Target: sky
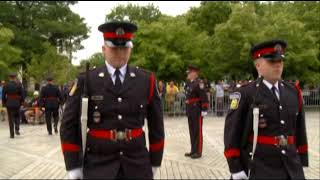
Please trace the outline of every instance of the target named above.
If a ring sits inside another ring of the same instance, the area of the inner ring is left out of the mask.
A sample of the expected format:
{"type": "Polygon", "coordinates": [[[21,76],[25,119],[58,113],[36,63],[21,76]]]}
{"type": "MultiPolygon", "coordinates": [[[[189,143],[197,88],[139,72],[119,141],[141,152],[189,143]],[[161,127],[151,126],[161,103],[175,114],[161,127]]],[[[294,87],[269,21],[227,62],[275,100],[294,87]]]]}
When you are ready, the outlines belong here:
{"type": "Polygon", "coordinates": [[[152,3],[154,6],[158,7],[162,14],[170,15],[173,16],[180,15],[187,12],[191,7],[200,7],[200,1],[78,1],[78,3],[70,7],[72,11],[78,14],[85,19],[84,21],[90,29],[89,38],[85,40],[81,43],[84,47],[84,49],[78,51],[73,54],[74,57],[72,61],[73,65],[79,65],[82,59],[88,59],[92,55],[97,52],[101,52],[101,47],[103,43],[102,33],[98,31],[97,27],[105,21],[105,16],[110,13],[113,8],[119,5],[125,5],[129,3],[136,4],[140,6],[144,6],[152,3]]]}

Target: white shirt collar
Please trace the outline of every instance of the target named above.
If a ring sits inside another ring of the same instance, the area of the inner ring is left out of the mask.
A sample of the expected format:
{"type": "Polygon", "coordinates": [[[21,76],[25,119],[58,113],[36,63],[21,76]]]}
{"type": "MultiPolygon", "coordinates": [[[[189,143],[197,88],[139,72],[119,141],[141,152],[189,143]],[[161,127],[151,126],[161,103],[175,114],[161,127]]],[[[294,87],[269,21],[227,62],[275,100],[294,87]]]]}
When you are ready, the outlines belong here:
{"type": "MultiPolygon", "coordinates": [[[[110,75],[111,76],[116,75],[114,74],[116,69],[112,66],[106,61],[105,62],[108,72],[110,75]]],[[[120,76],[124,77],[126,73],[127,69],[127,64],[123,65],[119,70],[120,70],[120,76]]]]}
{"type": "Polygon", "coordinates": [[[278,85],[278,83],[279,85],[278,80],[274,85],[269,82],[265,80],[263,80],[263,83],[271,90],[272,87],[275,86],[276,90],[279,91],[279,89],[278,85]]]}

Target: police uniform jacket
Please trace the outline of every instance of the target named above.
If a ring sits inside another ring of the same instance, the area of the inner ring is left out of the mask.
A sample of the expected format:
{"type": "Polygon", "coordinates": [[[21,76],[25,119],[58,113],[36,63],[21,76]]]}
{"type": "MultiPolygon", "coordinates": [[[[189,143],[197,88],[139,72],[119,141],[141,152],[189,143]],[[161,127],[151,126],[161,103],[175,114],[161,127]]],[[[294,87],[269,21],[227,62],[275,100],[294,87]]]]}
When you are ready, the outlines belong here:
{"type": "Polygon", "coordinates": [[[87,86],[89,99],[88,112],[88,133],[84,160],[82,157],[82,151],[80,115],[81,107],[80,108],[84,75],[80,75],[76,83],[77,88],[73,95],[71,91],[67,100],[60,131],[63,152],[67,171],[79,167],[84,163],[84,168],[83,170],[85,178],[116,178],[118,172],[121,168],[126,177],[138,178],[145,177],[152,177],[151,166],[161,166],[164,143],[164,132],[163,117],[160,98],[157,92],[154,74],[138,68],[127,67],[125,78],[121,88],[118,92],[114,90],[111,78],[105,66],[89,71],[88,77],[89,79],[87,86]],[[112,140],[104,138],[96,134],[92,136],[92,132],[111,130],[123,131],[126,129],[139,129],[143,127],[145,122],[145,118],[147,119],[149,146],[148,149],[146,145],[145,133],[130,140],[112,140]]]}
{"type": "Polygon", "coordinates": [[[187,81],[185,87],[186,96],[187,112],[188,114],[192,112],[189,111],[195,111],[199,113],[201,113],[201,111],[207,111],[208,107],[208,99],[206,94],[205,87],[204,83],[199,79],[195,79],[194,81],[187,81]]]}
{"type": "Polygon", "coordinates": [[[40,95],[41,103],[41,107],[45,107],[46,110],[57,110],[59,107],[60,102],[62,102],[62,98],[61,93],[59,89],[56,85],[48,84],[42,88],[41,91],[40,95]]]}
{"type": "Polygon", "coordinates": [[[24,101],[24,95],[22,85],[14,81],[9,81],[4,87],[3,89],[2,98],[3,105],[10,109],[19,109],[21,105],[24,101]]]}
{"type": "Polygon", "coordinates": [[[231,174],[244,170],[248,175],[248,168],[252,169],[250,178],[276,178],[282,176],[285,171],[291,178],[298,179],[304,178],[302,166],[308,166],[308,150],[305,121],[305,117],[302,102],[301,92],[290,84],[284,81],[279,81],[280,100],[273,96],[272,92],[263,82],[255,81],[238,89],[230,96],[231,100],[230,109],[226,118],[224,134],[225,151],[224,153],[228,163],[231,174]],[[254,97],[257,106],[259,107],[259,117],[258,140],[253,161],[250,160],[252,154],[253,130],[253,117],[252,112],[254,97]],[[282,135],[288,139],[288,146],[279,146],[279,144],[265,144],[275,141],[276,138],[282,135]],[[258,88],[256,84],[260,84],[258,88]]]}

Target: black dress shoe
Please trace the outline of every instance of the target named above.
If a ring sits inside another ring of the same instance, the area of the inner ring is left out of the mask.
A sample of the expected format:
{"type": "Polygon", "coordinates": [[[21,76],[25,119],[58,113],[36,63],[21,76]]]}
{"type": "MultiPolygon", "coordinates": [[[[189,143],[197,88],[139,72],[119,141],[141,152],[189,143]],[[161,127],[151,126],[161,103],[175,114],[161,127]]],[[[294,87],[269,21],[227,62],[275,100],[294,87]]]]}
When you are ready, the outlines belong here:
{"type": "Polygon", "coordinates": [[[19,131],[14,132],[17,134],[15,135],[20,135],[19,131]]]}
{"type": "Polygon", "coordinates": [[[192,154],[190,151],[189,153],[185,153],[186,158],[187,157],[190,157],[192,154]]]}
{"type": "Polygon", "coordinates": [[[10,138],[14,138],[14,135],[10,135],[10,138]]]}
{"type": "Polygon", "coordinates": [[[52,135],[52,132],[48,132],[49,135],[52,135]]]}
{"type": "Polygon", "coordinates": [[[58,132],[58,130],[56,128],[55,131],[56,135],[58,132]]]}
{"type": "Polygon", "coordinates": [[[192,159],[196,159],[201,157],[201,155],[197,153],[195,153],[191,155],[191,157],[192,159]]]}

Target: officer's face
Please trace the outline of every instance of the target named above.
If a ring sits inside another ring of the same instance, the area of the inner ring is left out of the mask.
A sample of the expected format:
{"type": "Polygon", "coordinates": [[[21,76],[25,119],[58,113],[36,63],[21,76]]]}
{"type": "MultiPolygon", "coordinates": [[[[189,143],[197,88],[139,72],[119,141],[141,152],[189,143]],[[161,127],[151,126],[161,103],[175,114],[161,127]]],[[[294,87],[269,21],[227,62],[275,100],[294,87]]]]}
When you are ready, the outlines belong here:
{"type": "Polygon", "coordinates": [[[197,72],[195,71],[190,71],[188,74],[187,79],[189,80],[193,80],[197,78],[197,72]]]}
{"type": "Polygon", "coordinates": [[[131,48],[125,47],[113,47],[103,46],[102,49],[104,56],[106,61],[115,68],[119,68],[128,63],[130,56],[131,52],[131,48]]]}
{"type": "Polygon", "coordinates": [[[256,65],[257,70],[259,73],[261,75],[268,81],[272,83],[274,83],[279,80],[281,79],[281,77],[283,69],[283,62],[282,60],[278,60],[272,61],[264,59],[258,59],[256,65]]]}

